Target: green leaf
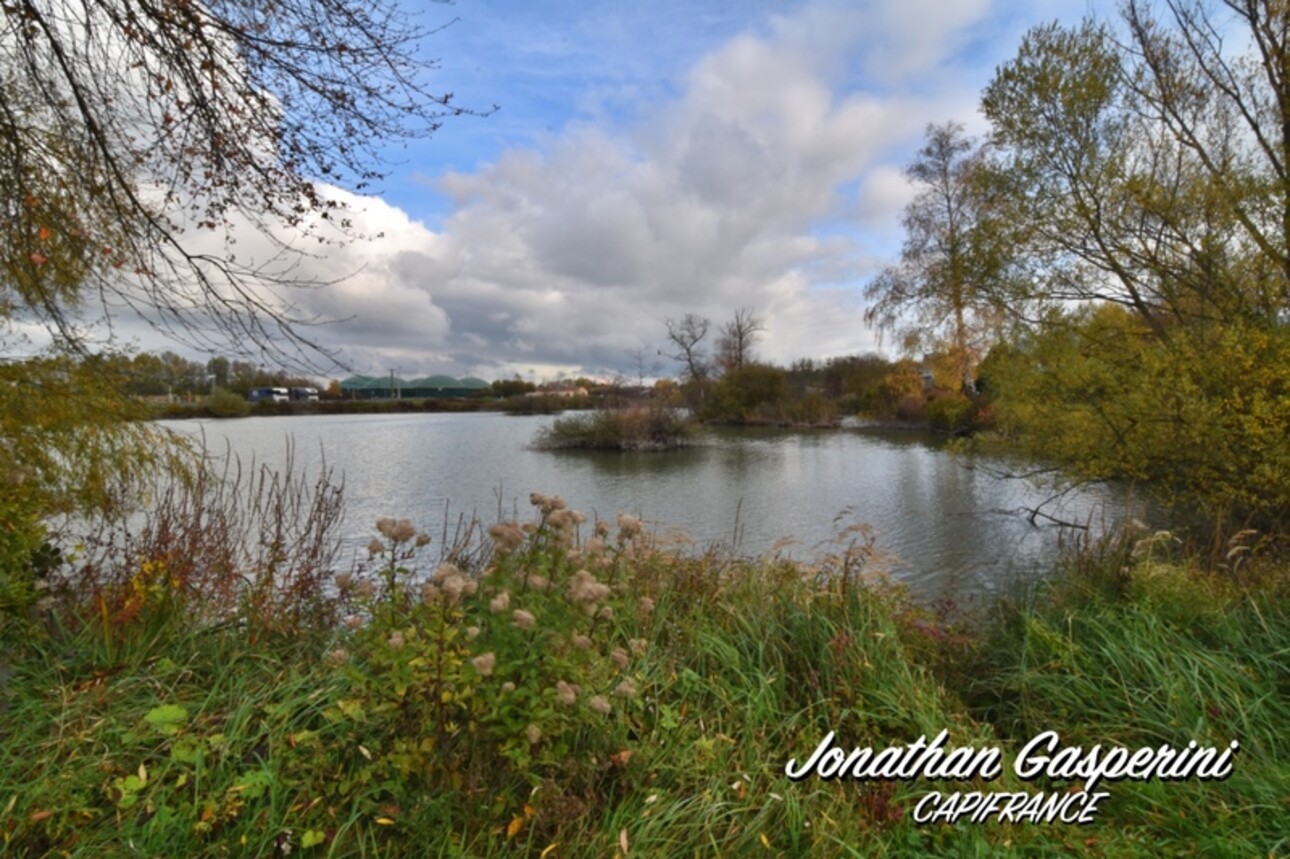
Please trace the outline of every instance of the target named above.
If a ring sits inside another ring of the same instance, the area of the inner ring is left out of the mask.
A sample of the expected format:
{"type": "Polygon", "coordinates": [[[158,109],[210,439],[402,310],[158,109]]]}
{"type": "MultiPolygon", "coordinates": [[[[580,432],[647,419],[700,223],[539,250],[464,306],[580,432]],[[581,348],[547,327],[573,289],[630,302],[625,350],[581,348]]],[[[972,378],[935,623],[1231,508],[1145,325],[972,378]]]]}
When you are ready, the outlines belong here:
{"type": "Polygon", "coordinates": [[[145,715],[145,721],[163,734],[171,735],[177,733],[182,725],[186,723],[189,715],[187,710],[183,707],[175,704],[167,704],[152,709],[145,715]]]}

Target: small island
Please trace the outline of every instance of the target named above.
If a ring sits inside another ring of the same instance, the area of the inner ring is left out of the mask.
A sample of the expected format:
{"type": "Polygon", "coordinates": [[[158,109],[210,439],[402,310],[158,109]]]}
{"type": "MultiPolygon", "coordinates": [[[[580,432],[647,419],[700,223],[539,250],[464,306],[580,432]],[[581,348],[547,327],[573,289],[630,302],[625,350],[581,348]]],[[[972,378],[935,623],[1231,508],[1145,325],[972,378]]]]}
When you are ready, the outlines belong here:
{"type": "Polygon", "coordinates": [[[703,430],[687,410],[650,404],[600,410],[557,419],[551,426],[540,431],[533,445],[540,450],[584,449],[589,450],[645,451],[664,451],[693,446],[701,440],[703,430]]]}

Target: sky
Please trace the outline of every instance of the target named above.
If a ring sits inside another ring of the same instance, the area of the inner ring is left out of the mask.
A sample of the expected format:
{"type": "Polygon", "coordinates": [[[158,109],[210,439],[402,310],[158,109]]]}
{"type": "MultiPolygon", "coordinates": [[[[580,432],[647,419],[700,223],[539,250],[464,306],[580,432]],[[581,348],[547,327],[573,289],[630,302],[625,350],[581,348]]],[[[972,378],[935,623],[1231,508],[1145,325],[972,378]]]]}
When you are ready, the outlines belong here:
{"type": "Polygon", "coordinates": [[[916,192],[902,175],[929,123],[959,121],[975,136],[987,130],[978,112],[979,93],[1031,26],[1056,19],[1073,22],[1097,8],[1085,0],[786,0],[611,2],[607,0],[461,0],[407,7],[428,27],[441,27],[422,48],[440,63],[432,84],[478,114],[450,118],[430,140],[384,146],[391,174],[370,197],[332,190],[353,207],[358,229],[385,237],[332,249],[304,269],[335,284],[296,297],[302,312],[345,321],[309,332],[358,373],[551,379],[564,375],[673,375],[679,366],[668,358],[665,321],[696,312],[719,325],[747,307],[765,324],[757,356],[779,364],[862,353],[880,347],[879,335],[864,324],[863,285],[900,253],[902,210],[916,192]]]}

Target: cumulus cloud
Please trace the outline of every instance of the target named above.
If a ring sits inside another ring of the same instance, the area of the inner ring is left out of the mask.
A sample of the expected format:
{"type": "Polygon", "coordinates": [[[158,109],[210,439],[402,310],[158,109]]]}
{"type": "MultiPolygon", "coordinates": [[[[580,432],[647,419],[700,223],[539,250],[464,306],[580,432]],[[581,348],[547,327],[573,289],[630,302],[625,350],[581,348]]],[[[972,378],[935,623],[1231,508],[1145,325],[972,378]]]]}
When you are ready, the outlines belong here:
{"type": "Polygon", "coordinates": [[[437,189],[451,198],[454,210],[434,231],[382,200],[349,198],[359,231],[385,234],[380,241],[354,243],[303,262],[301,272],[340,282],[292,297],[302,311],[345,322],[318,330],[318,340],[344,355],[359,371],[504,375],[514,371],[606,373],[630,368],[629,349],[664,349],[664,320],[695,312],[722,323],[739,307],[751,307],[766,323],[760,355],[775,362],[852,353],[874,348],[873,335],[862,326],[858,288],[898,243],[900,210],[911,194],[899,170],[926,124],[972,111],[976,92],[956,89],[952,56],[988,7],[986,0],[816,5],[768,20],[711,50],[682,75],[679,95],[626,127],[609,121],[572,124],[533,147],[511,149],[481,168],[440,176],[437,189]]]}

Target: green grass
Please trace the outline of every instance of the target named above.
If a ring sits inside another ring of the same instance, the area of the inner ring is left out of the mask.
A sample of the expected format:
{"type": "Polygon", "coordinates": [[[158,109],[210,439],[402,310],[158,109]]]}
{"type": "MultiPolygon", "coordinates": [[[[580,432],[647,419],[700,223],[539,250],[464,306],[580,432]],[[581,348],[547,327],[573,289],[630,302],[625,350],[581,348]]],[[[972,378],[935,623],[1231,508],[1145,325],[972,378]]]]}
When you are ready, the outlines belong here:
{"type": "Polygon", "coordinates": [[[356,619],[346,628],[263,632],[236,616],[201,630],[178,601],[156,597],[126,622],[71,621],[44,633],[8,631],[12,669],[0,722],[0,831],[7,855],[270,855],[289,842],[297,856],[566,856],[635,856],[1269,856],[1290,849],[1290,624],[1284,572],[1241,586],[1184,564],[1137,560],[1112,577],[1071,574],[969,632],[913,607],[899,588],[871,575],[872,556],[856,550],[821,559],[817,567],[715,554],[681,558],[652,546],[629,518],[590,537],[558,499],[535,496],[536,528],[494,531],[498,553],[486,576],[470,578],[423,562],[410,542],[390,545],[380,567],[341,583],[338,610],[356,619]],[[927,791],[1065,791],[1069,784],[1022,783],[1009,769],[1020,744],[1048,729],[1072,745],[1242,744],[1232,776],[1223,782],[1111,782],[1094,825],[915,824],[910,812],[927,791]],[[902,745],[946,728],[954,745],[1003,748],[1006,771],[997,781],[967,783],[789,781],[783,767],[835,730],[847,747],[902,745]],[[560,702],[560,681],[580,684],[575,705],[560,702]],[[596,693],[613,706],[606,716],[589,706],[596,693]],[[493,653],[485,671],[471,660],[493,653]],[[636,693],[615,696],[627,679],[636,693]]]}

